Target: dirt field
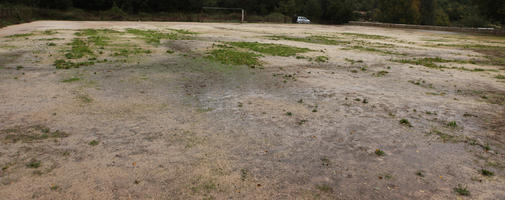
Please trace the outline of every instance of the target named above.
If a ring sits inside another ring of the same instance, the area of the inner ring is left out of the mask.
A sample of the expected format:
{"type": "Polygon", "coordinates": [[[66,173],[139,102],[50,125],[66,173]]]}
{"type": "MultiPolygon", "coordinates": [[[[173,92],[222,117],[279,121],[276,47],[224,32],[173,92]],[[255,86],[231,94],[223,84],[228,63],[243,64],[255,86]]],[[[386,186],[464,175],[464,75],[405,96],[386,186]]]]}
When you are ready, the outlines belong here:
{"type": "Polygon", "coordinates": [[[505,38],[442,32],[347,26],[252,24],[40,21],[0,29],[0,199],[344,199],[505,199],[505,38]]]}

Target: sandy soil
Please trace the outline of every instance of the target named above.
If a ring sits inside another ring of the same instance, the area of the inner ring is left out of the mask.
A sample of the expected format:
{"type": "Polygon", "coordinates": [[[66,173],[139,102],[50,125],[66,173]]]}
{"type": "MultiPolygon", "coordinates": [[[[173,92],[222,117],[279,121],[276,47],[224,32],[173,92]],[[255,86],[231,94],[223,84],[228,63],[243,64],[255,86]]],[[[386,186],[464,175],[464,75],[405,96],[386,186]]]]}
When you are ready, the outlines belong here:
{"type": "Polygon", "coordinates": [[[505,74],[505,67],[485,62],[489,56],[502,54],[488,49],[477,51],[456,45],[487,45],[505,48],[505,38],[454,33],[350,26],[195,23],[39,21],[0,29],[0,183],[0,199],[505,199],[505,81],[496,77],[505,74]],[[151,54],[131,55],[123,60],[104,54],[108,61],[72,69],[56,69],[52,63],[61,58],[79,29],[100,29],[105,28],[123,32],[128,28],[151,30],[183,29],[200,33],[191,40],[162,40],[161,45],[150,45],[126,33],[114,39],[150,50],[151,54]],[[264,67],[227,66],[207,60],[206,53],[214,44],[229,41],[251,41],[289,45],[314,50],[301,55],[307,57],[326,56],[330,61],[319,63],[305,59],[264,55],[261,59],[264,67]],[[334,36],[356,44],[389,45],[380,49],[395,52],[391,54],[349,48],[345,45],[328,45],[286,40],[271,40],[272,34],[299,37],[313,35],[334,36]],[[468,70],[428,68],[424,66],[397,62],[393,60],[425,57],[477,61],[441,63],[450,67],[464,67],[468,70]],[[459,185],[470,192],[469,196],[460,195],[453,189],[459,185]],[[374,38],[344,33],[354,33],[387,36],[387,38],[374,38]],[[482,168],[493,172],[494,176],[483,176],[482,168]],[[28,33],[33,34],[14,38],[10,35],[28,33]],[[407,119],[411,126],[399,122],[407,119]]]}

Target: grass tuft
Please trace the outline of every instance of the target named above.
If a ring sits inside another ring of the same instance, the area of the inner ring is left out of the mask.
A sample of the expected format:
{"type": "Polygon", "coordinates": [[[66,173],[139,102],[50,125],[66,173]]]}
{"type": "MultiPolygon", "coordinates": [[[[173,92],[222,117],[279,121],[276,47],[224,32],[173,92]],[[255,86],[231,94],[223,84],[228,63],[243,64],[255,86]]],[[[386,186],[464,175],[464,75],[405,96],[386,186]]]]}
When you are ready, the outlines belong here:
{"type": "Polygon", "coordinates": [[[455,121],[450,121],[452,122],[448,122],[447,126],[451,128],[457,128],[458,125],[457,124],[455,121]]]}
{"type": "Polygon", "coordinates": [[[494,176],[494,172],[484,169],[480,169],[482,170],[480,171],[482,175],[487,176],[494,176]]]}
{"type": "Polygon", "coordinates": [[[376,149],[375,152],[376,155],[379,156],[384,156],[385,154],[385,152],[379,149],[376,149]]]}
{"type": "Polygon", "coordinates": [[[41,162],[36,160],[31,160],[30,162],[26,164],[26,167],[31,168],[39,168],[41,166],[41,162]]]}
{"type": "Polygon", "coordinates": [[[454,191],[459,194],[463,196],[470,196],[470,192],[467,188],[466,186],[462,186],[461,184],[458,184],[458,186],[454,188],[454,191]]]}
{"type": "Polygon", "coordinates": [[[398,122],[402,125],[404,125],[409,127],[413,127],[409,121],[410,120],[404,119],[402,119],[398,122]]]}
{"type": "Polygon", "coordinates": [[[325,185],[316,185],[316,188],[322,192],[329,193],[333,192],[333,190],[330,186],[323,184],[325,185]]]}
{"type": "Polygon", "coordinates": [[[99,141],[95,140],[93,140],[88,143],[90,146],[95,146],[99,144],[99,141]]]}

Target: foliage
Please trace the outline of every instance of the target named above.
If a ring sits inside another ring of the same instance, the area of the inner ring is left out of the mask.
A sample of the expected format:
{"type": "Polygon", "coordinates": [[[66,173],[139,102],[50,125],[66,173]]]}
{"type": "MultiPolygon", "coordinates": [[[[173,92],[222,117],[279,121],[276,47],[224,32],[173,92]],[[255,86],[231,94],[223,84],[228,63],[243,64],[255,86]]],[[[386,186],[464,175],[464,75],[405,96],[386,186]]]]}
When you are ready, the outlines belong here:
{"type": "Polygon", "coordinates": [[[247,15],[260,21],[288,22],[290,18],[297,16],[307,16],[314,22],[338,24],[353,20],[364,19],[385,22],[431,25],[470,26],[476,27],[487,26],[498,26],[505,23],[505,0],[499,0],[308,0],[304,1],[300,0],[250,0],[246,1],[232,0],[193,0],[187,1],[167,0],[42,0],[0,0],[0,4],[22,4],[26,6],[40,9],[29,12],[15,13],[6,20],[0,21],[0,26],[37,19],[77,19],[84,20],[97,13],[101,14],[95,20],[105,19],[110,20],[135,20],[143,18],[147,14],[153,14],[150,20],[169,13],[177,13],[177,19],[187,21],[196,21],[199,17],[189,13],[200,13],[202,7],[206,6],[229,7],[238,7],[243,8],[247,11],[247,15]],[[69,15],[65,10],[74,12],[69,15]],[[361,11],[358,16],[355,11],[361,11]],[[48,10],[52,9],[58,12],[48,10]]]}

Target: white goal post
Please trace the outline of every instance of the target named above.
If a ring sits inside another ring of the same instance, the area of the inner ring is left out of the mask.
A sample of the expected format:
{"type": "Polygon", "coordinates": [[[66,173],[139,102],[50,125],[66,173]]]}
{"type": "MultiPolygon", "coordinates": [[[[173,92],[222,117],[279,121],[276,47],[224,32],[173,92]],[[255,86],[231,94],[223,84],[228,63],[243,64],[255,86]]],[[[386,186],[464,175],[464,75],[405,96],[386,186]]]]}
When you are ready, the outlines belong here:
{"type": "Polygon", "coordinates": [[[240,10],[241,12],[241,23],[244,23],[245,19],[245,9],[239,8],[232,8],[216,7],[202,7],[202,13],[206,10],[240,10]]]}

